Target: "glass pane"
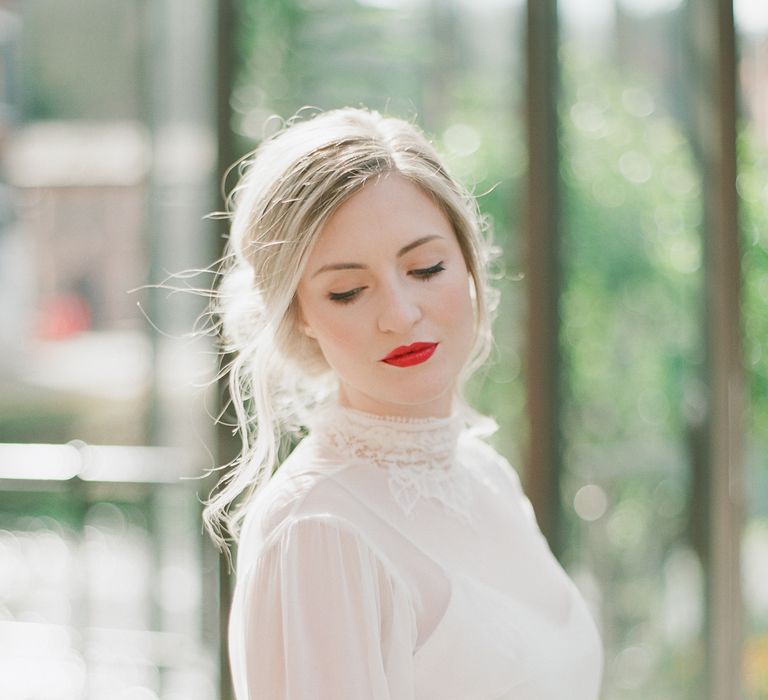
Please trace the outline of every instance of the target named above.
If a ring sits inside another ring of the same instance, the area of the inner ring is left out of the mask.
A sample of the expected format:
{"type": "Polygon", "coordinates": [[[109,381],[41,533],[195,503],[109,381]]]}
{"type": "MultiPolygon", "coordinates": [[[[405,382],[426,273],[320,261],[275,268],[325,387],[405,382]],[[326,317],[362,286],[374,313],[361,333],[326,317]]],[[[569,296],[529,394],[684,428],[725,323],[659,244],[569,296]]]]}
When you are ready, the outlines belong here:
{"type": "Polygon", "coordinates": [[[562,497],[567,526],[566,564],[599,612],[606,653],[605,698],[702,698],[704,586],[699,551],[702,533],[695,509],[691,472],[701,446],[703,337],[701,333],[703,281],[701,239],[701,177],[690,135],[679,49],[686,41],[681,3],[596,0],[586,3],[567,0],[560,4],[562,27],[562,104],[564,208],[562,339],[566,371],[562,497]]]}
{"type": "MultiPolygon", "coordinates": [[[[216,571],[204,573],[197,482],[181,482],[180,475],[198,474],[210,458],[204,452],[209,423],[202,392],[192,386],[209,375],[199,367],[199,351],[181,336],[190,331],[199,308],[172,306],[178,328],[160,322],[150,307],[156,298],[140,288],[157,275],[185,268],[192,257],[210,262],[202,218],[210,209],[207,149],[180,186],[170,167],[158,174],[159,164],[189,153],[189,140],[173,139],[174,133],[152,134],[160,108],[150,82],[171,73],[158,59],[159,46],[168,47],[171,34],[159,11],[180,3],[107,0],[0,2],[0,266],[0,294],[4,300],[0,326],[0,697],[57,700],[125,698],[210,700],[218,694],[217,648],[202,625],[216,614],[216,571]],[[145,313],[166,333],[179,331],[176,347],[160,341],[145,313]],[[204,192],[184,187],[199,174],[204,192]],[[188,450],[178,452],[150,445],[184,444],[188,450]]],[[[201,21],[215,27],[193,2],[181,5],[186,35],[201,21]]],[[[213,35],[193,48],[202,63],[210,57],[213,35]]],[[[170,80],[161,97],[186,93],[170,80]]],[[[190,132],[199,115],[186,111],[185,125],[190,132]]],[[[211,87],[202,76],[193,83],[200,90],[211,87]]]]}
{"type": "Polygon", "coordinates": [[[768,335],[768,194],[768,6],[756,0],[736,0],[735,16],[740,45],[739,84],[743,117],[739,135],[739,169],[737,188],[740,199],[743,255],[743,326],[745,334],[744,354],[749,405],[745,451],[747,507],[742,550],[742,576],[744,588],[745,624],[744,673],[745,697],[752,700],[768,697],[768,588],[765,583],[768,572],[768,463],[765,457],[768,452],[768,354],[766,346],[768,335]]]}
{"type": "MultiPolygon", "coordinates": [[[[74,700],[78,698],[117,698],[129,693],[141,698],[211,700],[216,696],[214,658],[198,634],[203,603],[198,542],[188,534],[197,532],[199,520],[194,496],[188,488],[142,484],[53,482],[0,481],[0,541],[0,553],[3,563],[0,573],[0,692],[3,698],[33,698],[37,700],[74,700]]],[[[0,468],[10,462],[7,449],[0,445],[0,468]]]]}

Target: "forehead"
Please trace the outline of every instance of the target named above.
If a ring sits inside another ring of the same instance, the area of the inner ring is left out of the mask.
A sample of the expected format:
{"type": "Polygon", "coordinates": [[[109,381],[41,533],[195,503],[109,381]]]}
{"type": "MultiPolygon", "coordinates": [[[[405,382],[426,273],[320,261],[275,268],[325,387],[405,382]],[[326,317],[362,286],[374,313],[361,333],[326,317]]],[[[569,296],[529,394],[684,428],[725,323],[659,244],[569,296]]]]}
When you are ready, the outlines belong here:
{"type": "Polygon", "coordinates": [[[389,251],[396,251],[416,238],[436,235],[450,242],[456,240],[452,227],[445,214],[432,198],[411,181],[396,173],[389,173],[369,182],[337,208],[322,227],[311,257],[321,263],[325,258],[343,255],[345,259],[356,252],[362,253],[368,250],[384,254],[389,251]]]}

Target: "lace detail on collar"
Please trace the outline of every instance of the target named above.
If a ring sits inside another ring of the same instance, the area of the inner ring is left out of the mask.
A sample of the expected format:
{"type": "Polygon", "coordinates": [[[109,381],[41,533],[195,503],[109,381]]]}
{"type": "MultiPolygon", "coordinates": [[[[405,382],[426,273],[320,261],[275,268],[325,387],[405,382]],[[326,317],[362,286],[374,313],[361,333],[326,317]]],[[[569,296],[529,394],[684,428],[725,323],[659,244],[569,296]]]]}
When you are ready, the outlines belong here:
{"type": "Polygon", "coordinates": [[[388,471],[388,483],[392,497],[407,516],[411,516],[420,499],[433,499],[441,503],[444,509],[472,524],[473,478],[466,466],[457,464],[456,455],[458,440],[465,421],[458,413],[448,418],[410,418],[369,414],[332,403],[322,409],[311,425],[311,433],[346,457],[374,465],[388,471]]]}

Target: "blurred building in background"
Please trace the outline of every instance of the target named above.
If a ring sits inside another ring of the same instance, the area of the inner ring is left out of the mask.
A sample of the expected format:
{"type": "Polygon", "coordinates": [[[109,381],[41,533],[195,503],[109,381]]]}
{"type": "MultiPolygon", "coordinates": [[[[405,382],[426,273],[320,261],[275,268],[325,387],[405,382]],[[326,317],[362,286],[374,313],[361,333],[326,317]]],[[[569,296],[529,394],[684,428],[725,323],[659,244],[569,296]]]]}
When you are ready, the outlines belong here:
{"type": "Polygon", "coordinates": [[[210,487],[199,479],[212,463],[208,394],[212,373],[206,344],[191,338],[192,327],[206,302],[190,295],[168,301],[170,290],[150,290],[167,276],[211,263],[216,246],[205,215],[214,208],[213,149],[189,163],[202,141],[215,141],[209,97],[215,89],[197,65],[213,69],[214,17],[209,4],[36,0],[32,2],[4,2],[0,8],[0,122],[2,185],[0,192],[0,448],[0,697],[7,699],[164,698],[180,700],[211,700],[219,696],[218,561],[201,534],[200,501],[210,487]],[[174,72],[179,61],[197,76],[187,89],[174,72]]]}
{"type": "Polygon", "coordinates": [[[722,681],[749,700],[768,698],[768,368],[768,16],[764,0],[735,0],[735,33],[715,14],[715,0],[327,0],[133,0],[0,0],[0,697],[4,700],[209,700],[229,697],[223,639],[228,589],[226,570],[201,533],[200,504],[212,484],[195,478],[231,457],[225,427],[215,436],[211,420],[220,409],[212,381],[217,366],[208,341],[191,332],[206,324],[204,295],[225,233],[205,216],[224,207],[217,189],[226,167],[294,112],[361,104],[419,121],[478,199],[505,257],[495,359],[470,389],[476,405],[499,420],[496,446],[518,466],[553,548],[590,603],[607,647],[604,698],[614,700],[718,698],[722,681]],[[740,328],[744,414],[732,407],[743,453],[726,465],[716,453],[722,400],[713,379],[718,358],[711,337],[735,322],[740,328]],[[740,260],[735,280],[712,269],[713,202],[730,177],[717,170],[717,148],[737,139],[734,211],[739,218],[729,235],[740,260]],[[736,38],[737,124],[720,126],[728,104],[728,37],[736,38]],[[735,283],[741,288],[738,310],[717,313],[717,304],[735,283]],[[713,498],[713,485],[733,473],[732,497],[713,498]],[[723,662],[713,671],[712,653],[730,644],[723,662]],[[718,623],[723,609],[743,624],[718,623]]]}

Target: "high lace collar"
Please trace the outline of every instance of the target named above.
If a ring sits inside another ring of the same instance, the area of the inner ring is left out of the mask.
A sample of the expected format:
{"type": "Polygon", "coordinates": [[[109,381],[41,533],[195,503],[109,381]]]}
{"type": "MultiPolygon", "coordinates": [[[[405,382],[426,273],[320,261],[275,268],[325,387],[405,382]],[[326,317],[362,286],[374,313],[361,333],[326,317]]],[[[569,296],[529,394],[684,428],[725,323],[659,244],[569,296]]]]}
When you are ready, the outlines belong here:
{"type": "Polygon", "coordinates": [[[338,449],[350,457],[367,461],[382,467],[418,468],[430,470],[449,470],[454,467],[457,442],[465,421],[456,413],[446,418],[415,418],[395,416],[381,416],[342,406],[336,400],[325,407],[314,427],[315,431],[323,434],[338,449]]]}
{"type": "Polygon", "coordinates": [[[457,463],[457,444],[466,421],[458,411],[446,418],[417,418],[377,415],[342,406],[334,399],[316,412],[310,427],[311,434],[350,461],[372,465],[387,470],[391,494],[403,511],[410,516],[418,502],[423,498],[437,500],[448,510],[470,521],[471,490],[470,471],[457,463]]]}

